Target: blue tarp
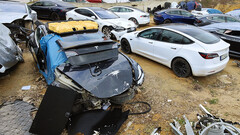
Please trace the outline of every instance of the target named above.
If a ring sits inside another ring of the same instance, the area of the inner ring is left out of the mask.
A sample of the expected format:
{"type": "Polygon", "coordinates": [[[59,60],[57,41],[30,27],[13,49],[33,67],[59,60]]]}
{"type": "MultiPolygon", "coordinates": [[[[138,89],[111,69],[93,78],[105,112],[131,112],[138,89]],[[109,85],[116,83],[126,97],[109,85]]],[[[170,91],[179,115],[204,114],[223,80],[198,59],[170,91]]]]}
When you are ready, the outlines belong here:
{"type": "Polygon", "coordinates": [[[49,35],[42,37],[41,41],[40,39],[40,44],[46,58],[47,64],[47,72],[41,71],[40,69],[40,72],[45,78],[48,84],[51,84],[55,79],[54,71],[56,68],[58,66],[63,63],[67,61],[67,59],[66,55],[62,50],[61,52],[59,45],[55,42],[59,39],[62,40],[62,38],[60,36],[52,34],[49,34],[49,35]]]}
{"type": "Polygon", "coordinates": [[[224,14],[222,12],[216,9],[207,9],[207,12],[210,14],[224,14]]]}

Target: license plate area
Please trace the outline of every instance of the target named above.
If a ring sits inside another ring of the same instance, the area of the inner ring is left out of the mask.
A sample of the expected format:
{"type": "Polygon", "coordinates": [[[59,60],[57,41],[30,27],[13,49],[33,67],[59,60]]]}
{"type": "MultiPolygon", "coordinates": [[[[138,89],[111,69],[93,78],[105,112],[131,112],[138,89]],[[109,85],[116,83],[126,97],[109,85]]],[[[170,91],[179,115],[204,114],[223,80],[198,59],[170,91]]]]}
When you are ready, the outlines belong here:
{"type": "Polygon", "coordinates": [[[224,54],[220,56],[220,61],[221,61],[227,58],[228,57],[228,53],[224,54]]]}

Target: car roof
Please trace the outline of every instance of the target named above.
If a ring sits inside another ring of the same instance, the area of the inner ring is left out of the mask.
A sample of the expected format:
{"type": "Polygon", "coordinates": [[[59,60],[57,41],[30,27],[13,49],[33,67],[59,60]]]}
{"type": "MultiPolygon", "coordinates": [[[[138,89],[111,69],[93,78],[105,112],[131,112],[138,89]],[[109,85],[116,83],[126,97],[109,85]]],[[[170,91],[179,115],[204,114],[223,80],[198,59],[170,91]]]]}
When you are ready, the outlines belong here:
{"type": "Polygon", "coordinates": [[[34,3],[41,2],[52,2],[64,7],[74,7],[74,5],[70,4],[70,3],[58,0],[41,0],[34,3]]]}
{"type": "Polygon", "coordinates": [[[106,9],[99,7],[85,7],[92,10],[93,11],[101,11],[106,10],[106,9]]]}
{"type": "Polygon", "coordinates": [[[189,12],[187,10],[175,8],[170,8],[172,9],[166,9],[158,11],[159,13],[162,12],[174,11],[178,10],[179,11],[185,11],[189,12]]]}

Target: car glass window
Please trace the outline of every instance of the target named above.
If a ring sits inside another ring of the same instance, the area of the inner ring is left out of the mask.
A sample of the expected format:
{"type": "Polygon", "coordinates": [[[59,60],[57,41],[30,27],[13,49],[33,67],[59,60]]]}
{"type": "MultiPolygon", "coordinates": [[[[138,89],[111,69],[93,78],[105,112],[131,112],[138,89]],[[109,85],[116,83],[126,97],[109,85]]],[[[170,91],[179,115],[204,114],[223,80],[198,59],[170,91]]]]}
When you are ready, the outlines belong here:
{"type": "Polygon", "coordinates": [[[113,7],[115,8],[111,8],[110,11],[115,12],[119,12],[119,8],[117,7],[113,7]]]}
{"type": "Polygon", "coordinates": [[[183,40],[183,36],[177,33],[167,30],[163,30],[162,34],[161,35],[158,40],[165,42],[173,43],[180,44],[181,44],[183,40]]]}
{"type": "Polygon", "coordinates": [[[28,6],[27,6],[29,14],[33,13],[32,12],[31,8],[28,6]]]}
{"type": "Polygon", "coordinates": [[[98,16],[99,18],[104,19],[116,19],[120,17],[118,16],[114,13],[112,11],[106,10],[96,10],[95,12],[98,16]]]}
{"type": "Polygon", "coordinates": [[[43,3],[41,2],[36,2],[36,3],[31,6],[43,6],[43,3]]]}
{"type": "Polygon", "coordinates": [[[119,8],[119,12],[133,12],[133,10],[126,8],[119,8]]]}
{"type": "Polygon", "coordinates": [[[181,15],[188,17],[192,16],[192,14],[186,11],[181,11],[181,15]]]}
{"type": "Polygon", "coordinates": [[[5,3],[7,4],[0,4],[0,12],[10,12],[23,13],[27,13],[27,12],[26,8],[24,4],[11,4],[5,3]]]}
{"type": "Polygon", "coordinates": [[[159,34],[160,32],[161,34],[161,29],[153,28],[152,29],[148,29],[140,33],[139,34],[138,36],[143,38],[152,39],[157,39],[157,37],[159,34]]]}
{"type": "Polygon", "coordinates": [[[176,10],[167,12],[168,14],[173,15],[180,15],[180,11],[176,10]]]}
{"type": "Polygon", "coordinates": [[[37,28],[36,33],[36,41],[39,46],[39,44],[41,39],[44,35],[44,34],[41,28],[37,28]]]}
{"type": "Polygon", "coordinates": [[[80,14],[88,17],[95,16],[96,17],[92,12],[86,9],[76,9],[75,11],[80,14]]]}
{"type": "Polygon", "coordinates": [[[240,22],[240,21],[234,18],[230,17],[226,17],[226,21],[229,22],[240,22]]]}
{"type": "Polygon", "coordinates": [[[225,17],[221,16],[213,16],[211,19],[214,21],[221,22],[225,22],[225,17]]]}
{"type": "Polygon", "coordinates": [[[54,6],[56,5],[52,2],[47,1],[43,2],[43,6],[54,6]]]}

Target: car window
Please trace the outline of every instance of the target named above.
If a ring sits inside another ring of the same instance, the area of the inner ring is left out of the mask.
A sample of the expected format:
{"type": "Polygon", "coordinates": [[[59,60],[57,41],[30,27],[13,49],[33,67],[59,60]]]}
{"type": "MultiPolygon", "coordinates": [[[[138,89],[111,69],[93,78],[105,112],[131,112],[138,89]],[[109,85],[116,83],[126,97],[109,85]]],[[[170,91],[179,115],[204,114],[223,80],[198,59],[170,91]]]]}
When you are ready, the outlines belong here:
{"type": "Polygon", "coordinates": [[[158,40],[161,41],[170,43],[181,44],[189,44],[193,42],[194,41],[192,41],[184,36],[175,32],[167,30],[163,30],[162,34],[159,36],[158,40]]]}
{"type": "Polygon", "coordinates": [[[181,11],[181,15],[188,17],[192,16],[192,14],[186,11],[181,11]]]}
{"type": "Polygon", "coordinates": [[[43,3],[41,2],[36,2],[36,3],[31,6],[43,6],[43,3]]]}
{"type": "Polygon", "coordinates": [[[226,22],[240,22],[240,21],[234,18],[230,17],[226,17],[226,22]]]}
{"type": "Polygon", "coordinates": [[[116,14],[109,10],[96,10],[95,12],[98,16],[99,18],[104,19],[116,19],[120,17],[116,15],[116,14]]]}
{"type": "Polygon", "coordinates": [[[173,15],[180,15],[180,11],[176,10],[167,12],[168,14],[173,15]]]}
{"type": "Polygon", "coordinates": [[[86,9],[77,9],[74,11],[80,14],[88,17],[95,16],[96,17],[92,12],[86,9]]]}
{"type": "Polygon", "coordinates": [[[113,7],[115,8],[111,8],[110,11],[115,12],[119,12],[119,8],[117,7],[113,7]]]}
{"type": "Polygon", "coordinates": [[[133,10],[126,8],[119,8],[119,12],[133,12],[133,10]]]}
{"type": "Polygon", "coordinates": [[[55,6],[56,4],[52,2],[46,1],[44,3],[43,1],[43,6],[55,6]]]}
{"type": "Polygon", "coordinates": [[[150,39],[155,39],[156,40],[158,35],[160,34],[162,30],[161,29],[153,28],[152,29],[148,29],[144,31],[143,30],[140,34],[139,32],[138,38],[139,37],[150,39]]]}
{"type": "Polygon", "coordinates": [[[16,3],[12,4],[13,3],[9,4],[7,3],[5,4],[0,4],[0,12],[10,12],[23,13],[27,13],[26,6],[23,4],[14,4],[16,3]]]}
{"type": "Polygon", "coordinates": [[[211,16],[211,20],[219,22],[225,22],[225,17],[221,16],[213,16],[212,18],[211,16]]]}
{"type": "Polygon", "coordinates": [[[32,12],[31,8],[28,6],[27,6],[29,14],[33,13],[32,12]]]}
{"type": "Polygon", "coordinates": [[[44,34],[41,28],[37,28],[35,38],[36,38],[36,42],[38,46],[39,44],[41,39],[44,35],[44,34]]]}

